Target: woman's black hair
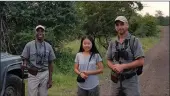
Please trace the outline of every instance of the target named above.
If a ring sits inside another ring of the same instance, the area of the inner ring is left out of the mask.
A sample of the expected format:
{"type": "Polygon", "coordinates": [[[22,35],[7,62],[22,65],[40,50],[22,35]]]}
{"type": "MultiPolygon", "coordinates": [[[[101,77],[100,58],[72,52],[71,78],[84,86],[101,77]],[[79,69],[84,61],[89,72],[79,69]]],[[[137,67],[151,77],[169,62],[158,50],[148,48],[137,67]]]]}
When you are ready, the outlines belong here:
{"type": "Polygon", "coordinates": [[[89,39],[90,40],[92,44],[92,49],[91,47],[90,52],[93,54],[91,55],[99,53],[97,54],[101,55],[100,54],[96,47],[94,40],[91,36],[83,36],[81,40],[81,42],[79,52],[83,52],[84,51],[83,46],[83,42],[85,39],[89,39]]]}

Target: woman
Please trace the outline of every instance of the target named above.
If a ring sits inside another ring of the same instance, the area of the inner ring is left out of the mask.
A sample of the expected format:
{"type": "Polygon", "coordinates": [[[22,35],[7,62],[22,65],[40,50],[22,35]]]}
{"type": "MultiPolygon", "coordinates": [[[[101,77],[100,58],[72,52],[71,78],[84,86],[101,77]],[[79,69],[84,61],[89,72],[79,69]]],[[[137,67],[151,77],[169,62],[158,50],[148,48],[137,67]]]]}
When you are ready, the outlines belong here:
{"type": "Polygon", "coordinates": [[[95,44],[94,40],[90,37],[88,36],[86,36],[82,38],[80,47],[79,51],[76,55],[74,69],[75,73],[79,75],[82,78],[86,80],[83,82],[78,82],[78,96],[99,96],[99,80],[97,74],[99,74],[103,72],[103,68],[102,59],[95,45],[95,44]]]}

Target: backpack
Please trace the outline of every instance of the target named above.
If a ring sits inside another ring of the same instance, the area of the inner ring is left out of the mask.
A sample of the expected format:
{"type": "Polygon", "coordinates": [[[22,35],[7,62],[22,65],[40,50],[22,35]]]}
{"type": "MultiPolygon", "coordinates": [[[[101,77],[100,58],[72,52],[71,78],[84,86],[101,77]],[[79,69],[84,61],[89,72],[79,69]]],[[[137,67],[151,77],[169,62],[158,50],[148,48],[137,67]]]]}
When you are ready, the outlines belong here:
{"type": "MultiPolygon", "coordinates": [[[[132,48],[134,45],[134,44],[136,37],[132,35],[131,35],[129,42],[130,47],[131,52],[132,52],[134,58],[134,50],[133,52],[132,48]],[[132,39],[133,37],[133,41],[133,42],[131,42],[130,41],[132,41],[131,38],[132,39]]],[[[141,75],[143,71],[143,66],[140,66],[136,68],[138,70],[136,71],[137,75],[141,75]]],[[[133,60],[134,60],[134,59],[133,58],[133,60]]]]}

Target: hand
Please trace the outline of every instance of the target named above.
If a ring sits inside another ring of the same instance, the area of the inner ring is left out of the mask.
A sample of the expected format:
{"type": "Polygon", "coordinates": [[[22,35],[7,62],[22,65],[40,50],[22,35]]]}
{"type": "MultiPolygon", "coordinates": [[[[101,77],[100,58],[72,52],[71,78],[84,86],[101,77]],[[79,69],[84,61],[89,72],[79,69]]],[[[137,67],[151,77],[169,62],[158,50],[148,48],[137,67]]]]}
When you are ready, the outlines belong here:
{"type": "Polygon", "coordinates": [[[114,65],[117,65],[115,64],[111,66],[111,69],[116,72],[116,69],[114,65]]]}
{"type": "Polygon", "coordinates": [[[52,80],[48,80],[47,85],[47,87],[48,89],[52,87],[52,80]]]}
{"type": "Polygon", "coordinates": [[[123,72],[124,68],[124,64],[117,64],[113,65],[114,72],[115,70],[118,74],[122,72],[123,72]]]}
{"type": "Polygon", "coordinates": [[[88,76],[89,74],[90,76],[89,72],[90,71],[83,71],[84,74],[88,76]]]}
{"type": "Polygon", "coordinates": [[[87,79],[88,77],[88,75],[84,72],[83,71],[80,75],[82,78],[87,79]]]}
{"type": "Polygon", "coordinates": [[[21,64],[21,69],[23,70],[27,68],[27,65],[24,63],[21,64]]]}

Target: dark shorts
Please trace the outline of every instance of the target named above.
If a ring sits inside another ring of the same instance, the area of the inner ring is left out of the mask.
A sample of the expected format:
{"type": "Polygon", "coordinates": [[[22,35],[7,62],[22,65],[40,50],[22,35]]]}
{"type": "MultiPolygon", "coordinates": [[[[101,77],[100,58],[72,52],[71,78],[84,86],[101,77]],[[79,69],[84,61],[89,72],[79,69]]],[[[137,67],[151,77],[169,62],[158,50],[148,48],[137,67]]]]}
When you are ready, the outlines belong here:
{"type": "Polygon", "coordinates": [[[99,96],[99,86],[97,86],[94,88],[89,90],[85,90],[79,87],[78,88],[77,96],[99,96]]]}

